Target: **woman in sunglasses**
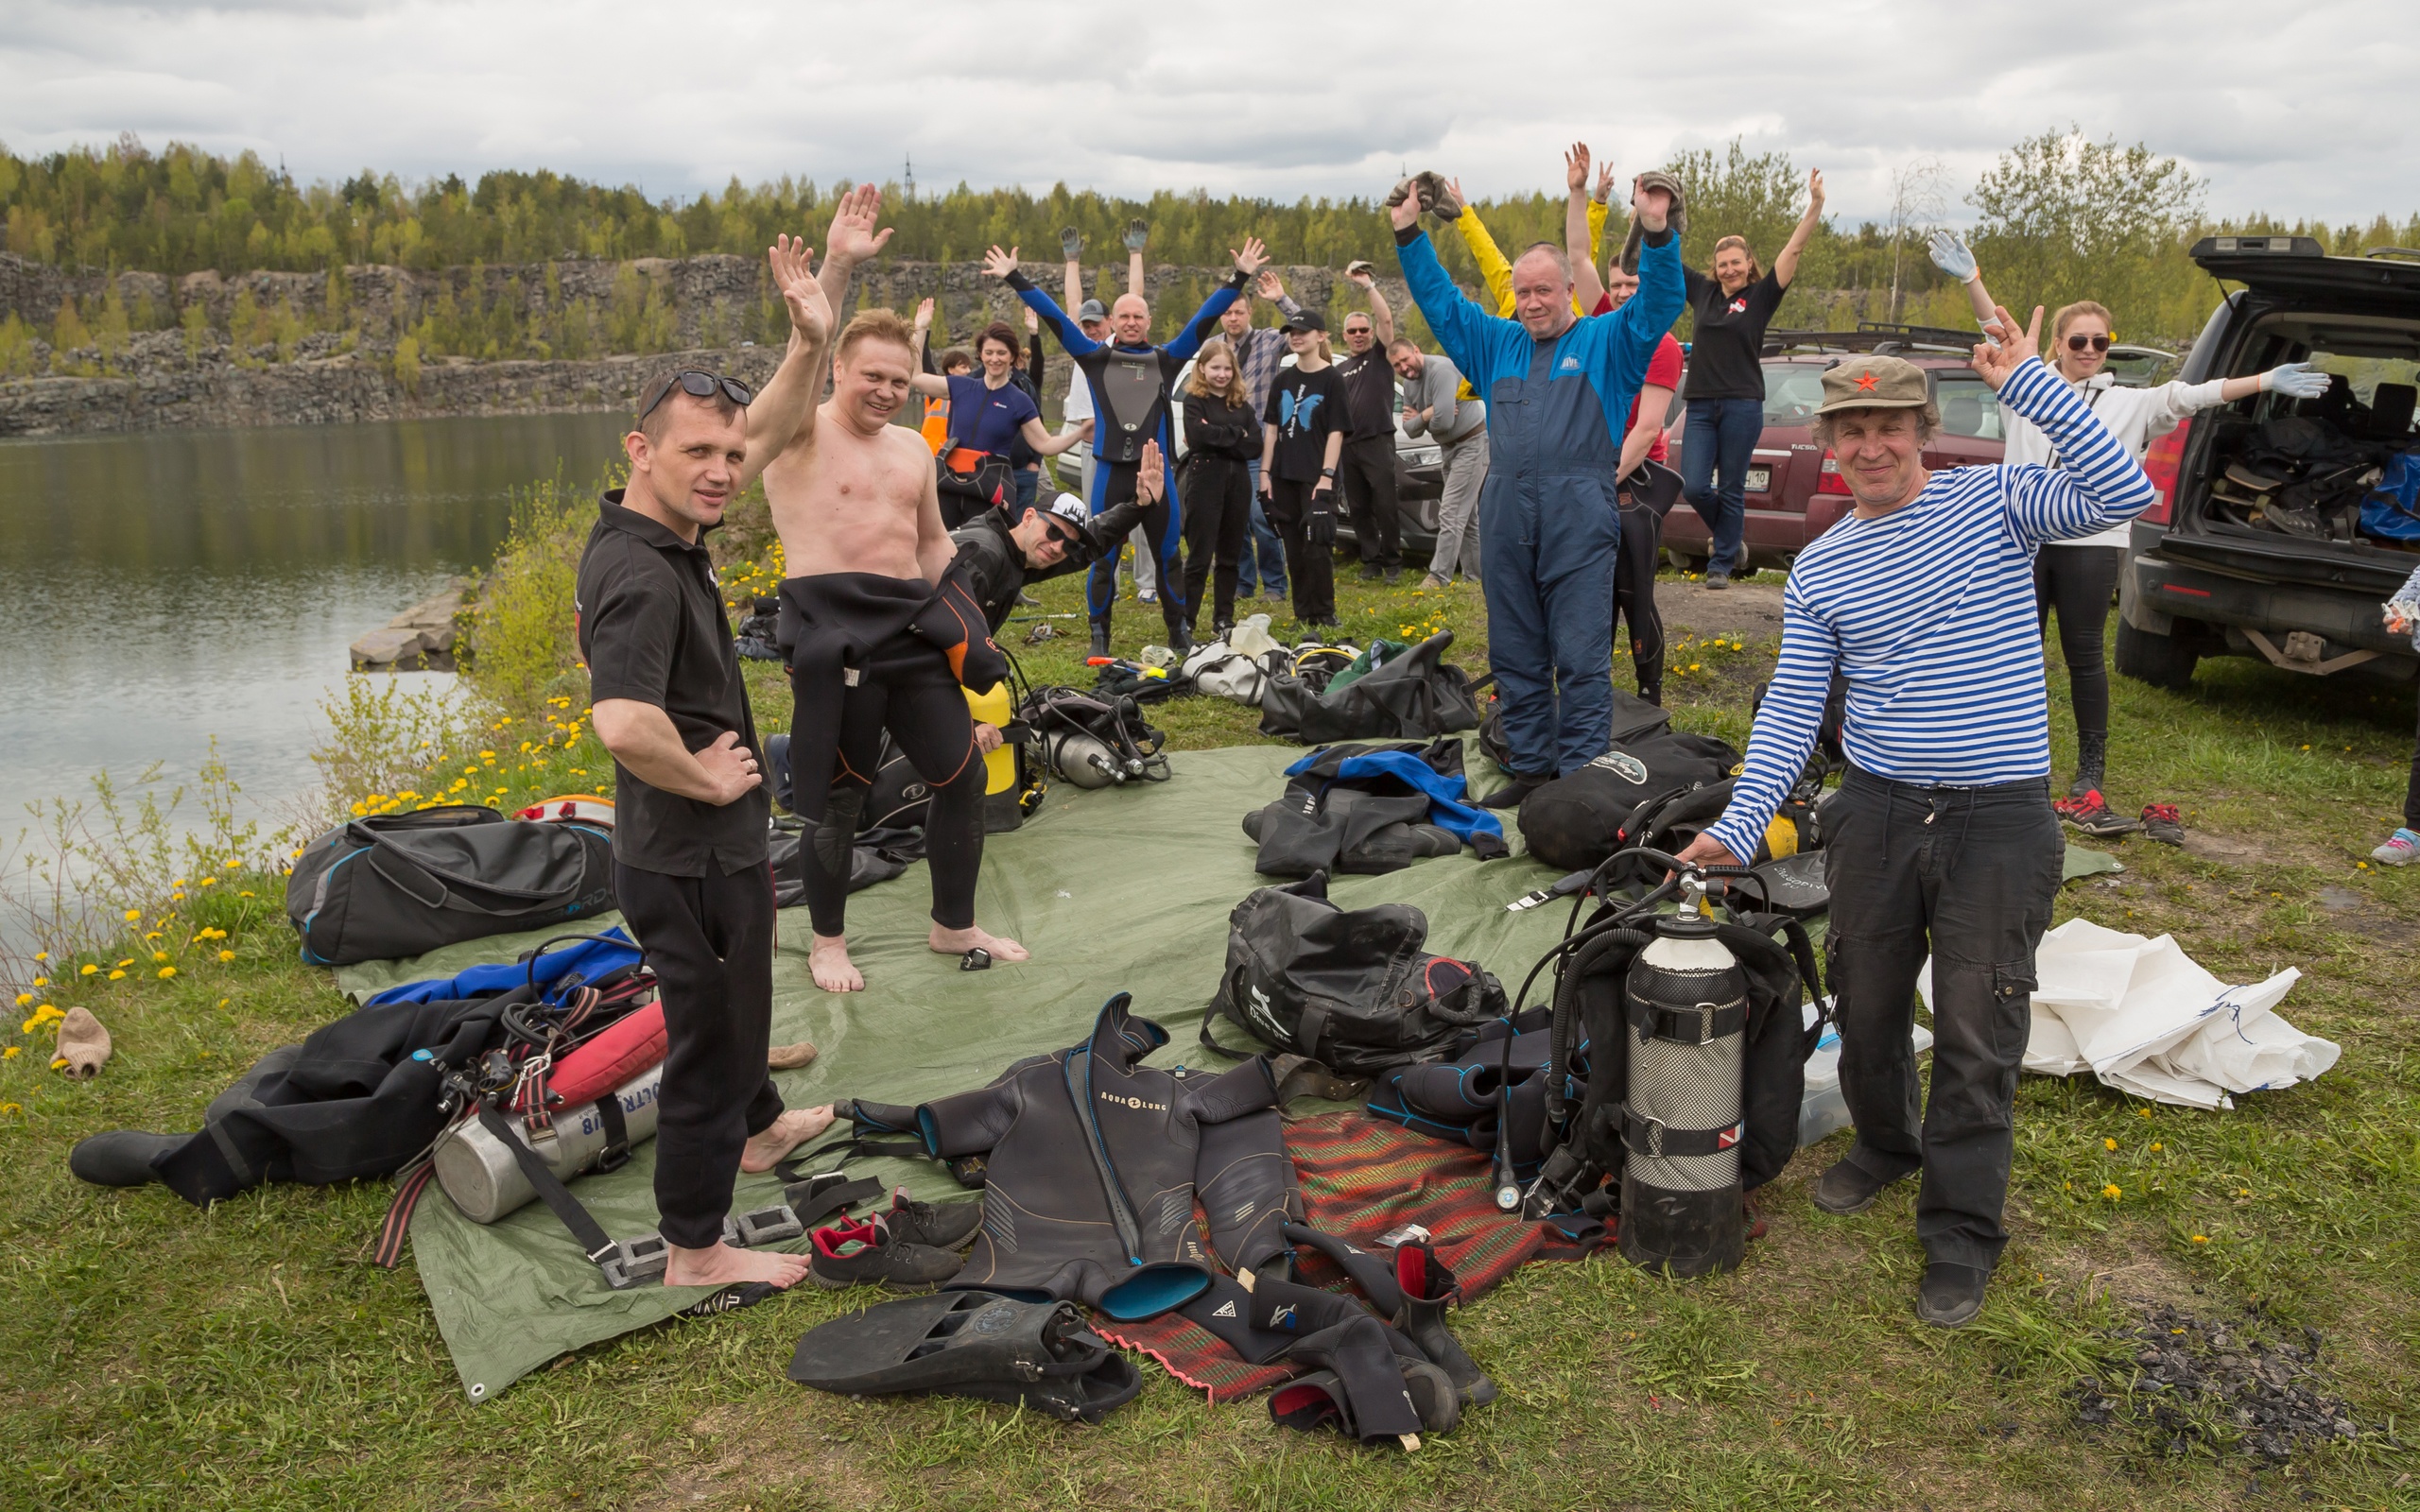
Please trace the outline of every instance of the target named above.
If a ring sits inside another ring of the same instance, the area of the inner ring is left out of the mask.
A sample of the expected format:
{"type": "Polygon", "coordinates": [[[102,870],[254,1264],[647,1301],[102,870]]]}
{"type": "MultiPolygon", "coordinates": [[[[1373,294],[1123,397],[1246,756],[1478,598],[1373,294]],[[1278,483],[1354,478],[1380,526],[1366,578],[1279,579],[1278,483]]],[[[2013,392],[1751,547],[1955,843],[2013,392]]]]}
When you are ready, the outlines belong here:
{"type": "MultiPolygon", "coordinates": [[[[2139,820],[2112,811],[2102,795],[2108,730],[2108,681],[2103,643],[2107,618],[2129,540],[2129,527],[2122,525],[2083,540],[2051,543],[2037,552],[2035,570],[2037,611],[2045,628],[2055,611],[2077,725],[2078,770],[2067,796],[2052,805],[2066,821],[2091,835],[2119,834],[2149,826],[2154,838],[2182,843],[2172,805],[2150,804],[2139,820]]],[[[2052,339],[2044,354],[2139,464],[2151,442],[2197,411],[2271,391],[2296,400],[2325,393],[2330,376],[2304,363],[2290,363],[2258,374],[2195,384],[2173,382],[2151,387],[2120,387],[2105,367],[2113,337],[2112,313],[2097,301],[2082,301],[2061,307],[2052,318],[2052,339]]],[[[1962,282],[1979,321],[1991,319],[1994,308],[1973,254],[1956,232],[1935,232],[1928,251],[1937,267],[1962,282]]],[[[2024,417],[2002,410],[2006,463],[2059,466],[2056,449],[2043,432],[2024,417]]]]}

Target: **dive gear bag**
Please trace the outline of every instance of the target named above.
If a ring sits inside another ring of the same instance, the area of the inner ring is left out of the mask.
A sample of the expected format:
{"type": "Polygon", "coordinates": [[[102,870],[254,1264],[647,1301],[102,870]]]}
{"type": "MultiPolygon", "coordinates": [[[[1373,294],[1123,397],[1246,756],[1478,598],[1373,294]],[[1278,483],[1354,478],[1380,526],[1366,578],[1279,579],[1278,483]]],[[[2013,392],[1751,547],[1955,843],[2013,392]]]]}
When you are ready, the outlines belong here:
{"type": "Polygon", "coordinates": [[[1398,1065],[1440,1058],[1460,1031],[1505,1011],[1502,984],[1478,965],[1426,952],[1426,918],[1417,907],[1391,903],[1348,912],[1328,900],[1326,873],[1315,872],[1302,882],[1255,890],[1232,910],[1225,968],[1200,1031],[1203,1044],[1227,1056],[1241,1057],[1212,1039],[1212,1024],[1222,1014],[1275,1050],[1308,1057],[1345,1075],[1371,1075],[1398,1065]]]}
{"type": "Polygon", "coordinates": [[[1475,693],[1487,679],[1476,683],[1459,667],[1441,661],[1455,637],[1443,629],[1339,688],[1324,680],[1314,686],[1296,671],[1273,671],[1262,691],[1260,732],[1314,746],[1350,740],[1427,738],[1477,728],[1480,720],[1475,693]]]}
{"type": "Polygon", "coordinates": [[[583,821],[515,821],[491,807],[451,804],[355,819],[313,840],[295,862],[286,885],[285,906],[307,963],[331,966],[413,955],[460,941],[549,926],[614,908],[611,830],[583,821]]]}
{"type": "Polygon", "coordinates": [[[1661,805],[1720,783],[1720,796],[1702,796],[1692,801],[1713,803],[1698,827],[1719,818],[1729,793],[1728,779],[1740,763],[1739,752],[1717,737],[1667,730],[1616,745],[1586,765],[1538,786],[1521,801],[1518,823],[1530,854],[1564,870],[1592,869],[1620,849],[1650,842],[1642,837],[1651,822],[1661,822],[1668,836],[1675,818],[1658,818],[1661,805]]]}

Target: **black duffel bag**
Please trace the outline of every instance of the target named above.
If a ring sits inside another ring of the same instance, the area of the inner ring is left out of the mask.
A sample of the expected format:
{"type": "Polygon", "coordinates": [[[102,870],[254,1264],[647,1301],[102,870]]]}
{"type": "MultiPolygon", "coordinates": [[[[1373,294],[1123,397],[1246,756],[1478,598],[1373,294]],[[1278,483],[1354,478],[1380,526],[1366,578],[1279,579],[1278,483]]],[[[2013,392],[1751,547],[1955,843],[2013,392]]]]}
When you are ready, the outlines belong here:
{"type": "Polygon", "coordinates": [[[1715,736],[1668,731],[1619,745],[1587,765],[1532,790],[1520,805],[1518,824],[1530,853],[1549,865],[1572,871],[1594,868],[1618,850],[1638,842],[1639,819],[1678,794],[1710,786],[1730,777],[1740,761],[1738,751],[1715,736]]]}
{"type": "Polygon", "coordinates": [[[304,961],[328,966],[418,954],[447,944],[586,918],[614,907],[611,834],[606,829],[584,822],[510,820],[495,809],[470,805],[441,806],[354,820],[312,841],[296,861],[286,887],[286,911],[300,936],[304,961]]]}
{"type": "Polygon", "coordinates": [[[1354,740],[1426,738],[1478,728],[1480,719],[1473,683],[1462,669],[1441,661],[1453,640],[1451,630],[1442,630],[1338,690],[1282,670],[1269,676],[1262,700],[1261,733],[1316,746],[1354,740]]]}
{"type": "Polygon", "coordinates": [[[1232,911],[1226,966],[1200,1035],[1206,1047],[1241,1058],[1211,1038],[1212,1022],[1223,1014],[1275,1050],[1314,1058],[1342,1076],[1368,1076],[1398,1065],[1443,1058],[1461,1030],[1505,1013],[1508,999],[1498,980],[1475,964],[1426,953],[1426,919],[1418,908],[1395,903],[1347,912],[1327,899],[1325,872],[1317,872],[1302,882],[1257,889],[1232,911]]]}

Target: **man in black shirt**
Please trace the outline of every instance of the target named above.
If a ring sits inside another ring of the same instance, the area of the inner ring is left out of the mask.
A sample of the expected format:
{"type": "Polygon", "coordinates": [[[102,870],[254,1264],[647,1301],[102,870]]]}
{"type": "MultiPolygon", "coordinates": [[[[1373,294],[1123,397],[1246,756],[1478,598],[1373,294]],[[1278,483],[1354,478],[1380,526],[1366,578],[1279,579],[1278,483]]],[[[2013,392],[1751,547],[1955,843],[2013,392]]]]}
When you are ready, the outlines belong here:
{"type": "Polygon", "coordinates": [[[1313,628],[1336,626],[1333,575],[1336,465],[1343,443],[1345,390],[1323,351],[1324,320],[1317,312],[1296,311],[1284,326],[1297,366],[1279,370],[1265,407],[1260,490],[1266,516],[1285,543],[1294,591],[1292,601],[1298,623],[1313,628]]]}
{"type": "Polygon", "coordinates": [[[1393,406],[1395,375],[1385,351],[1395,335],[1391,309],[1367,265],[1356,263],[1345,276],[1369,296],[1370,312],[1347,315],[1341,330],[1349,354],[1335,365],[1345,390],[1347,425],[1340,470],[1345,505],[1355,529],[1363,579],[1396,583],[1401,570],[1399,506],[1396,483],[1393,406]]]}
{"type": "MultiPolygon", "coordinates": [[[[767,847],[769,809],[755,753],[759,746],[720,591],[702,537],[797,428],[821,388],[833,304],[808,269],[807,248],[781,237],[769,259],[794,329],[783,364],[760,396],[720,374],[678,370],[650,383],[635,429],[623,438],[631,469],[628,488],[608,491],[578,570],[575,634],[590,673],[594,728],[616,762],[615,897],[658,979],[668,1040],[659,1097],[655,1188],[662,1233],[670,1248],[665,1285],[791,1284],[806,1272],[806,1257],[724,1247],[720,1236],[738,1169],[764,1170],[832,1122],[828,1107],[786,1112],[767,1071],[774,903],[767,847]]],[[[835,249],[868,249],[873,208],[845,202],[827,248],[826,270],[844,284],[852,261],[835,249]]]]}

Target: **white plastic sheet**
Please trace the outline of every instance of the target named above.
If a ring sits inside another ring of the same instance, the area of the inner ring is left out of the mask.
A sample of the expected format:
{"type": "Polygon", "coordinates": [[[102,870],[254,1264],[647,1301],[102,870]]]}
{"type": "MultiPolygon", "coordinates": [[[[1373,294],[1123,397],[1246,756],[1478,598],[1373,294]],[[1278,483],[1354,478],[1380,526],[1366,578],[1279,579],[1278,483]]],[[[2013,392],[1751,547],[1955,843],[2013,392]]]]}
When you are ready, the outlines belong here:
{"type": "MultiPolygon", "coordinates": [[[[2300,975],[2291,967],[2252,986],[2228,985],[2191,960],[2169,935],[2151,939],[2074,919],[2045,935],[2037,953],[2037,986],[2024,1069],[2063,1076],[2089,1070],[2109,1085],[2147,1099],[2206,1109],[2233,1108],[2231,1093],[2282,1089],[2313,1078],[2336,1064],[2342,1047],[2298,1030],[2273,1011],[2300,975]]],[[[1929,960],[1918,985],[1930,1006],[1929,960]]]]}

